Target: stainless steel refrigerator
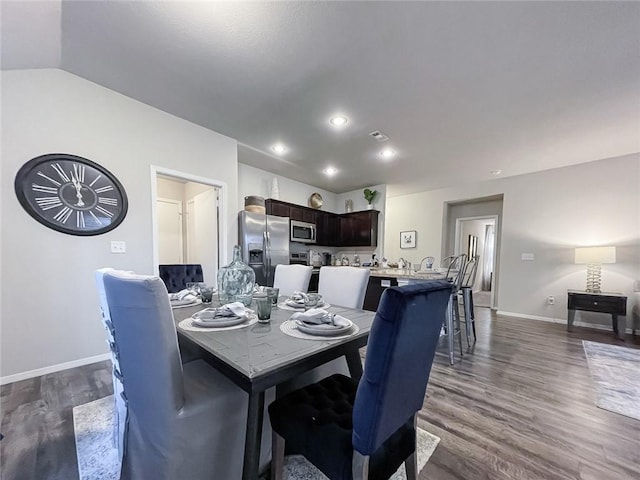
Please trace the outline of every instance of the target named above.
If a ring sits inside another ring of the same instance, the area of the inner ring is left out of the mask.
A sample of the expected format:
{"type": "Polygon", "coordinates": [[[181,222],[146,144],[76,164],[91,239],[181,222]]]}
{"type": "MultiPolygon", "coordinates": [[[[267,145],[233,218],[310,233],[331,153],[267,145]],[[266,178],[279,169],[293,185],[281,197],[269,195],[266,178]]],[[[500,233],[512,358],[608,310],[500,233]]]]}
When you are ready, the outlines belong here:
{"type": "Polygon", "coordinates": [[[239,216],[239,242],[241,246],[243,260],[254,270],[257,284],[264,286],[273,286],[275,267],[279,264],[289,264],[289,218],[262,214],[245,211],[240,211],[239,216]]]}

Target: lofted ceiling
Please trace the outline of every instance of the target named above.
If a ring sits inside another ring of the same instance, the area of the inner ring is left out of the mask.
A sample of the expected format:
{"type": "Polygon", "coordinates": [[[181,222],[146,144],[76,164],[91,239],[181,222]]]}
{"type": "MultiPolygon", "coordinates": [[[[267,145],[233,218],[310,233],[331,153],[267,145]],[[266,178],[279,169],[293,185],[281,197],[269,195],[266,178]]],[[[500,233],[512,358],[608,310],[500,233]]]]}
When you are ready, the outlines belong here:
{"type": "Polygon", "coordinates": [[[58,67],[185,119],[239,140],[239,161],[338,193],[386,182],[390,196],[493,178],[491,170],[502,170],[502,177],[640,152],[640,2],[180,2],[74,1],[14,2],[2,0],[2,69],[58,67]],[[347,126],[337,131],[327,123],[330,116],[338,111],[350,118],[347,126]],[[270,150],[275,142],[285,143],[289,150],[280,157],[270,150]],[[380,129],[390,140],[381,144],[367,135],[380,129]],[[398,153],[389,161],[378,155],[384,146],[398,153]],[[340,171],[330,179],[320,171],[331,165],[340,171]]]}

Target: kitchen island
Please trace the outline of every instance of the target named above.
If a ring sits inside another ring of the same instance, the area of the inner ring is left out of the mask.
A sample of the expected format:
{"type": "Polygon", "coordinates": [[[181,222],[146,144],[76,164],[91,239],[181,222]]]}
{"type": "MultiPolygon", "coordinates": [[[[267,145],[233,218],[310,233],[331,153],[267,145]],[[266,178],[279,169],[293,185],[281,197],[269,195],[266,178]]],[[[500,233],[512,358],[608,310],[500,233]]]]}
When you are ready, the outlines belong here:
{"type": "Polygon", "coordinates": [[[442,274],[434,270],[416,272],[410,269],[388,268],[371,268],[369,280],[365,297],[363,309],[371,311],[376,311],[381,297],[385,289],[394,286],[410,284],[445,278],[442,274]]]}

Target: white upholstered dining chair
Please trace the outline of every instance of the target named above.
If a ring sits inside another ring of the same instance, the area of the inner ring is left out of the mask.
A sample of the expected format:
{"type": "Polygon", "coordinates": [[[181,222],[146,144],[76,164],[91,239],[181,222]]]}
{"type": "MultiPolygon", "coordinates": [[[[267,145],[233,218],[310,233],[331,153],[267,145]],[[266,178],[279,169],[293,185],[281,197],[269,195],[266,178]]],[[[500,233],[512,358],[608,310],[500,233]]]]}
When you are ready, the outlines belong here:
{"type": "Polygon", "coordinates": [[[312,267],[303,265],[291,264],[293,265],[277,265],[275,271],[273,288],[279,288],[279,294],[282,295],[289,296],[295,291],[307,292],[312,272],[312,267]]]}
{"type": "Polygon", "coordinates": [[[333,305],[357,309],[361,309],[363,305],[370,272],[367,268],[349,267],[332,267],[328,266],[320,268],[318,292],[323,296],[325,301],[333,305]]]}
{"type": "MultiPolygon", "coordinates": [[[[109,269],[98,272],[101,301],[105,301],[109,316],[113,341],[111,347],[122,376],[123,398],[127,405],[123,460],[121,478],[131,480],[171,480],[177,478],[200,479],[241,477],[249,395],[201,359],[185,364],[181,363],[174,320],[166,287],[159,277],[147,276],[109,269]]],[[[266,421],[263,429],[261,466],[267,467],[270,455],[270,427],[266,421]]]]}
{"type": "MultiPolygon", "coordinates": [[[[333,267],[328,266],[320,268],[318,293],[322,295],[324,301],[334,306],[339,306],[356,309],[362,309],[370,272],[367,268],[347,267],[333,267]]],[[[349,376],[349,371],[346,359],[341,357],[320,366],[278,387],[279,395],[321,380],[326,377],[338,373],[349,376]]]]}

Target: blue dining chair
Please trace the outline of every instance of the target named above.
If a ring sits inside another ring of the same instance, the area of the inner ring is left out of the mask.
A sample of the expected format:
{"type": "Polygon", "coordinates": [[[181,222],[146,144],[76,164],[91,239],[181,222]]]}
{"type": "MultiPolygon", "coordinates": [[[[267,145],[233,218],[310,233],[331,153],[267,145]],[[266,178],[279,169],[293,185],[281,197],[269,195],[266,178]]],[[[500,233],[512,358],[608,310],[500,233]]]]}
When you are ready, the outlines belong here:
{"type": "Polygon", "coordinates": [[[453,286],[445,280],[435,280],[418,284],[389,288],[384,292],[371,328],[364,371],[359,383],[348,377],[337,374],[287,394],[270,405],[269,412],[273,433],[272,480],[281,479],[284,453],[301,454],[332,480],[344,480],[373,478],[380,479],[389,478],[404,462],[408,479],[417,479],[416,436],[416,413],[422,408],[427,384],[441,328],[453,286]]]}
{"type": "Polygon", "coordinates": [[[165,264],[163,265],[159,265],[159,275],[163,282],[164,282],[169,293],[173,293],[178,292],[186,288],[187,283],[194,282],[203,282],[203,270],[201,264],[165,264]]]}

